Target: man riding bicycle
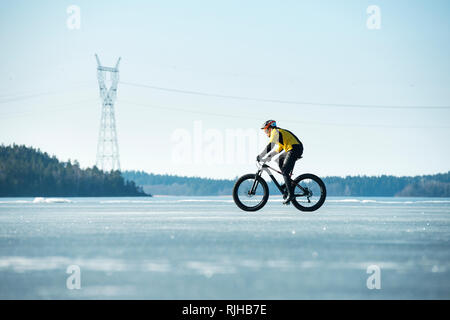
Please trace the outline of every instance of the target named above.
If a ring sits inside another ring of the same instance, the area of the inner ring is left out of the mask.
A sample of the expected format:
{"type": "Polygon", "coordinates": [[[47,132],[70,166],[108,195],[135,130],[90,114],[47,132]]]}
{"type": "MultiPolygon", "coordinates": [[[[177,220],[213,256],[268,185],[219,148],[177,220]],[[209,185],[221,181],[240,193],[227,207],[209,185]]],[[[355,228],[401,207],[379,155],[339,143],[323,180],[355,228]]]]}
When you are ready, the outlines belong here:
{"type": "Polygon", "coordinates": [[[257,157],[257,161],[265,162],[269,161],[277,154],[284,150],[286,152],[278,157],[278,163],[282,173],[287,191],[285,198],[284,204],[289,204],[294,198],[294,192],[290,177],[296,162],[302,156],[303,150],[303,146],[300,140],[290,131],[277,127],[275,120],[266,120],[261,127],[269,138],[269,143],[257,157]],[[273,148],[277,146],[277,149],[273,148]]]}

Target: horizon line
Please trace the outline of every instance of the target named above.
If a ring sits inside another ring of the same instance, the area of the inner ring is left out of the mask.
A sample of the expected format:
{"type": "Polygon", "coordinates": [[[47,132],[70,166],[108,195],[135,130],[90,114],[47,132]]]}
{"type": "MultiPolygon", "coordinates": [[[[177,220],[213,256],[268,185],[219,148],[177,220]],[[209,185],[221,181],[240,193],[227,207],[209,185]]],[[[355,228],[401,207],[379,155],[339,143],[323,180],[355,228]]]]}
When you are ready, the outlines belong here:
{"type": "MultiPolygon", "coordinates": [[[[444,172],[440,172],[428,174],[406,175],[402,175],[386,174],[386,173],[378,175],[368,175],[364,174],[352,175],[351,174],[345,175],[325,175],[319,177],[323,178],[336,178],[359,177],[377,178],[385,176],[387,177],[404,178],[410,178],[428,176],[433,176],[441,174],[446,174],[450,173],[450,170],[444,172]]],[[[165,175],[174,177],[185,178],[205,179],[214,180],[228,180],[232,181],[234,179],[239,178],[239,176],[232,178],[217,178],[197,176],[185,176],[176,174],[166,173],[160,173],[148,172],[144,170],[128,169],[126,170],[120,171],[121,173],[128,172],[142,172],[146,174],[161,175],[161,176],[165,175]]],[[[299,175],[301,174],[303,173],[299,173],[299,175]]]]}

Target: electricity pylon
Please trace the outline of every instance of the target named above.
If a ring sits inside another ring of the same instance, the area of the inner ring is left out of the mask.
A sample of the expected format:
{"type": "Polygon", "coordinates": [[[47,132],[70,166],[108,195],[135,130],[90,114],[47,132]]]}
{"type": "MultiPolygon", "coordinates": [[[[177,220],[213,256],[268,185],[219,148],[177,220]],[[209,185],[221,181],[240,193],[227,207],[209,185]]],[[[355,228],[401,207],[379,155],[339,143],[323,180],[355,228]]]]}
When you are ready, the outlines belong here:
{"type": "Polygon", "coordinates": [[[103,171],[120,170],[119,152],[114,111],[114,105],[116,98],[117,90],[117,86],[119,79],[119,71],[118,69],[121,58],[119,58],[114,68],[102,66],[97,54],[95,54],[98,66],[97,71],[98,80],[100,92],[100,96],[102,100],[102,111],[100,127],[97,150],[96,166],[103,171]],[[110,76],[111,84],[109,90],[106,86],[106,76],[107,72],[110,76]]]}

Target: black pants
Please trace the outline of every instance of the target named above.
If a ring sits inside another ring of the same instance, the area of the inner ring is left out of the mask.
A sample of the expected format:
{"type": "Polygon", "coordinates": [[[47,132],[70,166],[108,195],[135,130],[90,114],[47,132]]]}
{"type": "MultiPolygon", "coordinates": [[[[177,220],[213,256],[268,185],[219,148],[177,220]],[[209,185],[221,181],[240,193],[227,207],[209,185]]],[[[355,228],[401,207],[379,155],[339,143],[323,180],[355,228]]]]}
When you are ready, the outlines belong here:
{"type": "Polygon", "coordinates": [[[303,151],[303,147],[299,144],[295,144],[291,150],[281,155],[278,159],[278,163],[280,167],[281,171],[283,175],[289,177],[293,170],[295,165],[295,163],[302,155],[303,151]]]}
{"type": "Polygon", "coordinates": [[[301,156],[303,152],[303,148],[302,145],[293,145],[293,149],[281,155],[278,159],[280,168],[283,175],[283,178],[287,187],[285,196],[290,198],[294,195],[294,191],[291,182],[290,175],[292,172],[296,162],[301,156]]]}

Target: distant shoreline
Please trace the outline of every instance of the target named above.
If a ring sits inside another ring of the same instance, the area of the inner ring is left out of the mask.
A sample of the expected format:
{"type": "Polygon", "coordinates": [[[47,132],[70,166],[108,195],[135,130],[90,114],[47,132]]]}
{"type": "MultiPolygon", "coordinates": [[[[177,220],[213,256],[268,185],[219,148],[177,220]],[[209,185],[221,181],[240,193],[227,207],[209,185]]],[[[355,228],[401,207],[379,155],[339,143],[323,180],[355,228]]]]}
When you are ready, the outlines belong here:
{"type": "MultiPolygon", "coordinates": [[[[331,196],[394,197],[450,197],[450,170],[449,172],[431,175],[404,177],[389,176],[385,175],[379,176],[372,176],[322,177],[327,189],[327,195],[331,196]]],[[[226,179],[214,179],[194,177],[187,177],[172,175],[164,175],[149,173],[142,171],[125,171],[121,173],[124,178],[128,180],[133,181],[145,192],[155,195],[188,196],[210,196],[231,195],[236,180],[226,179]]],[[[274,186],[272,182],[268,183],[272,195],[280,194],[274,186]]]]}

